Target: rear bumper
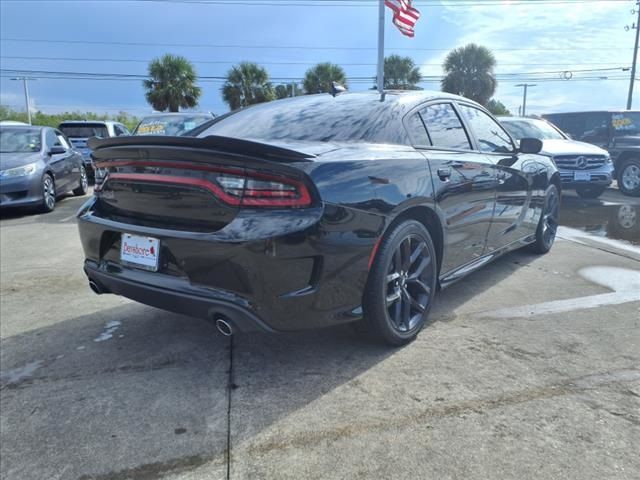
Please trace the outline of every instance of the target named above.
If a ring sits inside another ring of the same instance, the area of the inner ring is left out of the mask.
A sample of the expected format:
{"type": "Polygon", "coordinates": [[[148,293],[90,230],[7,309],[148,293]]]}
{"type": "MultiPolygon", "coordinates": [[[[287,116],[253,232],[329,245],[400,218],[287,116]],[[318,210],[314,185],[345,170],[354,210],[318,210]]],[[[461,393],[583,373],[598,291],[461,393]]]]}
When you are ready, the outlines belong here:
{"type": "Polygon", "coordinates": [[[252,310],[249,302],[242,298],[229,292],[193,287],[189,282],[167,275],[142,271],[111,264],[100,265],[87,259],[83,268],[89,280],[95,282],[103,293],[111,293],[121,295],[141,303],[177,313],[205,319],[214,319],[221,316],[240,331],[263,331],[271,332],[275,330],[269,326],[252,310]]]}
{"type": "Polygon", "coordinates": [[[222,315],[239,330],[293,331],[344,323],[362,318],[361,302],[368,271],[368,260],[378,235],[384,225],[384,217],[342,207],[329,205],[304,211],[243,211],[223,229],[212,233],[166,230],[119,222],[99,216],[93,209],[93,198],[83,206],[78,214],[80,235],[85,255],[85,273],[104,290],[156,307],[209,320],[216,314],[222,315]],[[158,272],[149,272],[120,264],[120,239],[123,232],[154,237],[160,239],[160,266],[158,272]]]}

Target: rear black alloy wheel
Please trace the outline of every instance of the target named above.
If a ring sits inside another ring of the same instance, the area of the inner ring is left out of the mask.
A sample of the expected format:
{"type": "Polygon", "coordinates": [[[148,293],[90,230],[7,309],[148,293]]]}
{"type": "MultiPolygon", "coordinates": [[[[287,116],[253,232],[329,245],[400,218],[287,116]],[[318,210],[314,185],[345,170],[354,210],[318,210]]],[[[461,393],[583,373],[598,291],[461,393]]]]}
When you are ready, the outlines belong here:
{"type": "Polygon", "coordinates": [[[640,160],[636,159],[629,159],[624,161],[620,167],[618,177],[618,186],[624,194],[632,196],[640,196],[640,160]]]}
{"type": "Polygon", "coordinates": [[[594,186],[582,186],[576,187],[576,191],[579,196],[583,198],[590,199],[594,199],[599,197],[606,190],[606,186],[592,185],[594,186]]]}
{"type": "Polygon", "coordinates": [[[409,220],[398,225],[383,238],[370,273],[364,297],[364,306],[366,321],[376,337],[391,345],[398,346],[411,342],[425,325],[436,289],[437,263],[434,246],[428,231],[420,222],[409,220]]]}
{"type": "Polygon", "coordinates": [[[80,173],[79,186],[72,191],[75,196],[81,196],[85,195],[88,191],[88,179],[85,167],[80,165],[80,173]]]}
{"type": "Polygon", "coordinates": [[[42,191],[43,195],[42,210],[45,212],[50,212],[54,210],[56,203],[56,198],[55,183],[53,179],[50,174],[45,174],[42,181],[42,191]]]}
{"type": "Polygon", "coordinates": [[[556,186],[552,184],[546,189],[545,201],[541,216],[536,233],[536,240],[531,246],[532,250],[537,253],[543,254],[549,252],[554,243],[558,227],[560,203],[560,198],[558,190],[556,186]]]}

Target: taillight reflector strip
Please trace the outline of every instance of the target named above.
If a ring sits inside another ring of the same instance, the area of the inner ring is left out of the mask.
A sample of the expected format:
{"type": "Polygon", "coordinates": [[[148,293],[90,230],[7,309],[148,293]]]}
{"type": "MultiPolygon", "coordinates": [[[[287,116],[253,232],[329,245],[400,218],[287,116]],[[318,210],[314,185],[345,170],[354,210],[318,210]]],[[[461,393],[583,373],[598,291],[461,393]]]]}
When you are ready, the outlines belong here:
{"type": "MultiPolygon", "coordinates": [[[[208,191],[227,204],[235,206],[274,207],[305,207],[311,205],[312,201],[309,190],[304,183],[292,179],[279,177],[261,173],[240,174],[234,170],[233,175],[234,182],[229,182],[228,170],[223,170],[225,181],[219,183],[215,181],[201,178],[184,177],[175,175],[149,174],[145,173],[109,173],[103,182],[102,187],[111,180],[182,185],[200,188],[208,191]]],[[[208,171],[216,171],[212,169],[208,171]]]]}

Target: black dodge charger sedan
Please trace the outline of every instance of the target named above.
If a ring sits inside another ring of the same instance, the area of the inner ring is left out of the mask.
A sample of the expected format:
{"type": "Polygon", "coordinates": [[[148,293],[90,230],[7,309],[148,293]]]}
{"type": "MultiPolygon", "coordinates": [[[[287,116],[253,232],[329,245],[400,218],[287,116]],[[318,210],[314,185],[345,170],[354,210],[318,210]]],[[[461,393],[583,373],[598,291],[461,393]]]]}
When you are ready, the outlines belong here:
{"type": "Polygon", "coordinates": [[[506,252],[526,246],[545,254],[554,243],[559,209],[560,178],[551,160],[537,154],[542,142],[523,138],[517,148],[509,135],[485,109],[467,99],[438,92],[408,92],[327,94],[292,98],[254,106],[216,118],[181,137],[120,137],[90,141],[102,179],[94,196],[78,212],[80,235],[86,259],[83,267],[95,293],[115,293],[156,307],[214,320],[224,334],[239,330],[289,331],[359,321],[378,338],[396,346],[412,340],[426,323],[435,292],[506,252]]]}

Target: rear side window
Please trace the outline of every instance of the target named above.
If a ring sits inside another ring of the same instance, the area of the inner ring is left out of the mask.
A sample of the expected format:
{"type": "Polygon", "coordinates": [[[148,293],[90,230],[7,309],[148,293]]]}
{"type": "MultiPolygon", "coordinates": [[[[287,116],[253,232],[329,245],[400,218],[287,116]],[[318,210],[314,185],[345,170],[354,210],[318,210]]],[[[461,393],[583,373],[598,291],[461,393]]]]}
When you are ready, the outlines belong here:
{"type": "Polygon", "coordinates": [[[470,150],[471,146],[469,140],[462,124],[451,104],[445,103],[428,106],[421,110],[420,114],[426,125],[433,146],[447,149],[464,150],[470,150]]]}
{"type": "Polygon", "coordinates": [[[480,151],[489,153],[498,152],[505,153],[514,151],[514,147],[510,138],[506,131],[495,121],[488,115],[479,109],[464,105],[460,105],[460,109],[462,114],[469,124],[478,141],[480,151]]]}
{"type": "Polygon", "coordinates": [[[413,145],[421,145],[426,146],[431,145],[430,140],[423,122],[420,117],[419,113],[414,113],[405,121],[405,125],[408,132],[413,145]]]}

